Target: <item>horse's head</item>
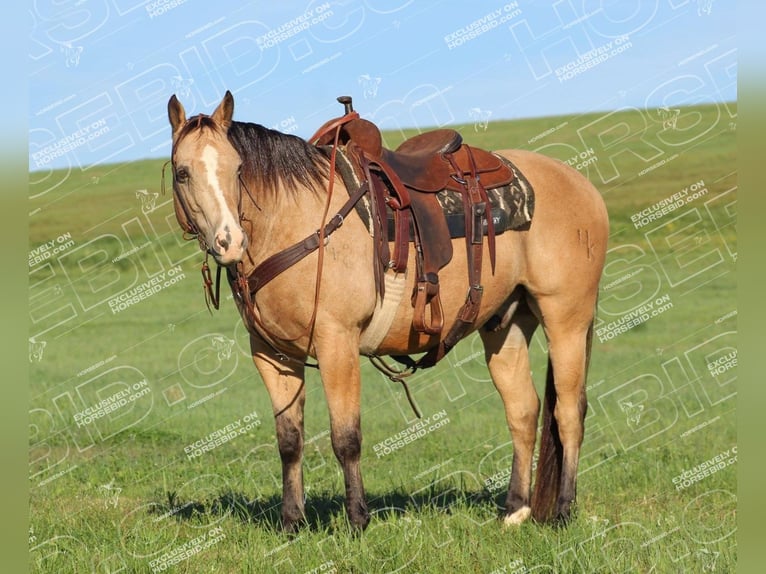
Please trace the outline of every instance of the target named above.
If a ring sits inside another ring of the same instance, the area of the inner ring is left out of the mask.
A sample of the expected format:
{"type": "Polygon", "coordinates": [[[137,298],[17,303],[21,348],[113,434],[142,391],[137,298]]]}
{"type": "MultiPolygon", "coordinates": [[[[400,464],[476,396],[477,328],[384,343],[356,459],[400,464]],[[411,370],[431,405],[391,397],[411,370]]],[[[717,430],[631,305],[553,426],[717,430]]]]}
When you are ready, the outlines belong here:
{"type": "Polygon", "coordinates": [[[243,257],[247,246],[247,237],[239,223],[240,180],[239,173],[242,159],[227,137],[227,133],[232,121],[234,102],[231,93],[227,91],[222,101],[210,116],[201,114],[187,120],[184,108],[174,94],[168,102],[168,113],[172,131],[172,157],[174,201],[177,219],[184,230],[197,235],[217,261],[223,265],[237,264],[243,257]]]}

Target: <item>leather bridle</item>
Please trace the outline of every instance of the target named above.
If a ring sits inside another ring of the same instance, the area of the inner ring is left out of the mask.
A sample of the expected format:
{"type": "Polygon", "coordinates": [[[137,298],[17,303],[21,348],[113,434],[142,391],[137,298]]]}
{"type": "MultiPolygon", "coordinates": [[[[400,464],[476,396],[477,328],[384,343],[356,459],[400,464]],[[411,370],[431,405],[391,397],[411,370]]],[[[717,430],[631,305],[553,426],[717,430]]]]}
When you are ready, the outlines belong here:
{"type": "MultiPolygon", "coordinates": [[[[330,235],[342,225],[345,218],[368,189],[364,184],[349,199],[337,213],[328,219],[335,179],[335,162],[337,143],[343,122],[339,122],[331,127],[335,134],[330,160],[327,195],[320,227],[303,240],[271,256],[257,266],[249,275],[244,272],[244,264],[240,261],[233,269],[227,266],[227,278],[235,295],[242,305],[246,325],[249,331],[257,330],[258,335],[268,342],[265,327],[255,312],[254,297],[257,292],[278,275],[314,251],[318,251],[318,257],[313,309],[307,329],[299,335],[283,340],[289,342],[308,336],[307,354],[311,347],[318,308],[325,245],[330,235]]],[[[175,160],[173,152],[171,159],[164,163],[162,170],[162,193],[165,193],[165,171],[168,164],[172,166],[174,200],[180,208],[182,217],[176,217],[186,240],[197,239],[201,250],[206,254],[201,269],[206,305],[218,309],[220,304],[220,291],[221,265],[217,265],[216,276],[213,280],[208,260],[209,255],[214,254],[211,248],[192,219],[190,210],[183,195],[179,190],[175,175],[175,160]]],[[[240,222],[249,221],[244,212],[242,203],[243,189],[256,209],[261,210],[240,173],[239,177],[238,216],[240,222]]],[[[287,356],[270,344],[283,360],[288,360],[287,356]]]]}
{"type": "MultiPolygon", "coordinates": [[[[316,250],[318,254],[314,299],[311,316],[306,330],[295,337],[280,339],[284,342],[293,342],[304,336],[308,338],[305,354],[309,355],[312,345],[320,295],[325,245],[332,233],[342,226],[345,219],[369,189],[369,180],[363,182],[334,215],[328,219],[336,174],[336,155],[342,127],[349,121],[358,117],[358,113],[353,111],[347,106],[345,115],[325,125],[308,141],[315,142],[322,134],[333,133],[329,164],[327,196],[320,225],[316,231],[302,240],[264,260],[248,275],[244,271],[243,262],[239,262],[234,269],[227,267],[227,277],[234,295],[240,302],[244,322],[249,332],[257,334],[272,350],[281,361],[296,361],[310,367],[318,368],[318,364],[313,364],[290,357],[280,350],[268,336],[268,332],[255,311],[255,296],[258,291],[278,275],[316,250]]],[[[219,309],[221,265],[217,266],[215,282],[213,281],[208,263],[208,257],[211,253],[211,249],[190,216],[190,210],[178,188],[173,170],[173,185],[174,199],[180,205],[184,222],[177,218],[187,240],[197,239],[201,249],[206,255],[201,267],[206,305],[211,313],[210,306],[219,309]]],[[[404,377],[417,369],[412,369],[406,374],[401,371],[388,372],[373,362],[375,366],[394,381],[401,383],[412,408],[418,418],[422,416],[414,403],[404,377]]],[[[243,188],[257,210],[261,210],[249,190],[240,172],[239,179],[238,215],[240,222],[248,221],[242,208],[243,188]]],[[[164,164],[162,170],[162,193],[165,189],[165,169],[169,162],[175,168],[173,153],[171,159],[164,164]]]]}

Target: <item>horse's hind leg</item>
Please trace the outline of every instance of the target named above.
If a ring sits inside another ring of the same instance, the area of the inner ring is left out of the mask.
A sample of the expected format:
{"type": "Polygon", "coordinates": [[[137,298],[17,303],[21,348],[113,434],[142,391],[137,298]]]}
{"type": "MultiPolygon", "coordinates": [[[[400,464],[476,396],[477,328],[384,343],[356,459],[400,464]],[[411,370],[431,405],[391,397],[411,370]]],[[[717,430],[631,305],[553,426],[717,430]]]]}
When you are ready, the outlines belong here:
{"type": "Polygon", "coordinates": [[[278,445],[282,466],[283,489],[282,522],[284,530],[292,533],[305,518],[302,461],[304,441],[304,409],[305,397],[304,368],[302,363],[295,362],[285,363],[273,356],[273,352],[258,338],[251,336],[251,348],[254,362],[270,395],[275,420],[278,445]]]}
{"type": "Polygon", "coordinates": [[[533,503],[533,513],[536,519],[543,521],[555,520],[568,521],[576,494],[576,482],[580,451],[584,433],[584,420],[587,408],[585,385],[592,335],[592,325],[595,301],[581,300],[576,306],[563,299],[551,298],[538,300],[549,345],[549,361],[546,385],[540,451],[533,503]]]}
{"type": "Polygon", "coordinates": [[[506,417],[513,439],[513,463],[503,519],[505,524],[520,524],[531,515],[530,500],[532,466],[540,401],[531,378],[528,346],[538,322],[522,297],[508,326],[493,332],[481,330],[487,364],[494,383],[504,402],[506,417]]]}

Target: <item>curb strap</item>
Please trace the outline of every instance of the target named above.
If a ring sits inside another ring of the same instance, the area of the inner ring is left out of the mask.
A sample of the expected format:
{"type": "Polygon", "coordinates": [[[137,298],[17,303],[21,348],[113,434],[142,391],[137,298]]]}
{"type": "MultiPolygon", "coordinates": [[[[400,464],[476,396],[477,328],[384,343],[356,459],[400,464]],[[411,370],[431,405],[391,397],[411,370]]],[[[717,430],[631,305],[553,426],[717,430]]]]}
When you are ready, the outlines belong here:
{"type": "Polygon", "coordinates": [[[161,175],[161,190],[164,196],[165,188],[165,171],[168,164],[170,164],[173,178],[172,186],[173,190],[174,209],[176,213],[176,218],[183,231],[183,240],[197,239],[201,250],[205,252],[205,258],[202,263],[201,270],[203,281],[203,290],[205,301],[208,311],[212,314],[211,305],[218,311],[220,302],[220,288],[221,266],[217,264],[215,283],[213,283],[210,268],[208,264],[209,250],[198,229],[191,218],[189,209],[182,195],[177,188],[177,184],[173,170],[174,164],[172,158],[163,164],[161,175]],[[212,289],[215,284],[215,290],[212,289]]]}

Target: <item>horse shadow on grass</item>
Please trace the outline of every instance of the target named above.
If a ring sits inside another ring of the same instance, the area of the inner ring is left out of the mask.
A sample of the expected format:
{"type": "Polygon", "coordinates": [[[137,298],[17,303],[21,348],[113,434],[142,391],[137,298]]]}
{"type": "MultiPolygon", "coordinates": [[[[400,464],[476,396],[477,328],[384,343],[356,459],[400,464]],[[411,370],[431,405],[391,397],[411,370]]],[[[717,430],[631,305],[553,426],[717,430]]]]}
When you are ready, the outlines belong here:
{"type": "MultiPolygon", "coordinates": [[[[228,515],[245,523],[252,524],[274,531],[281,531],[281,493],[251,500],[241,492],[226,491],[207,499],[193,500],[180,500],[174,492],[168,491],[158,495],[149,512],[180,521],[195,521],[228,515]]],[[[448,515],[465,509],[481,508],[486,514],[493,513],[499,516],[505,493],[493,494],[486,490],[476,491],[459,486],[453,487],[432,487],[413,493],[395,491],[379,494],[367,493],[368,509],[371,515],[392,516],[402,516],[424,511],[440,512],[448,515]]],[[[302,529],[321,531],[338,527],[338,523],[348,524],[342,494],[320,493],[308,496],[305,502],[306,519],[302,529]]]]}

